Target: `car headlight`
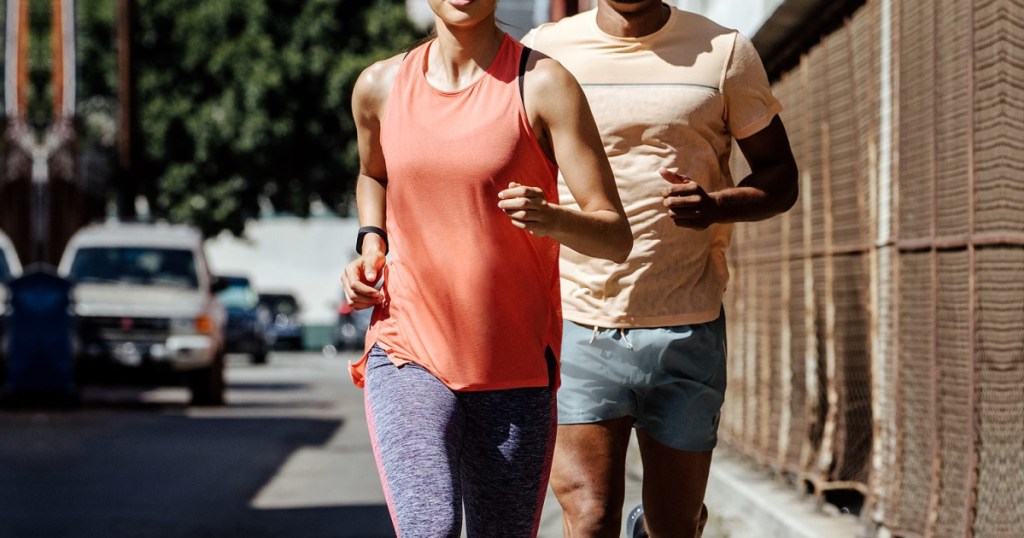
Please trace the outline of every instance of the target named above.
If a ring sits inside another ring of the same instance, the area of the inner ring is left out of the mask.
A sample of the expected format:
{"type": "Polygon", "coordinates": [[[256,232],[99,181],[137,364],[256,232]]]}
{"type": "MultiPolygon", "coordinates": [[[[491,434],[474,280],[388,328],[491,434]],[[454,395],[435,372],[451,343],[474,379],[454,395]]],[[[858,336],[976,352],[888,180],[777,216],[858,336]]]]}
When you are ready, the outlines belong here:
{"type": "Polygon", "coordinates": [[[206,313],[195,318],[185,318],[173,319],[171,322],[171,332],[175,334],[193,334],[197,333],[204,334],[212,334],[216,327],[213,318],[206,313]]]}

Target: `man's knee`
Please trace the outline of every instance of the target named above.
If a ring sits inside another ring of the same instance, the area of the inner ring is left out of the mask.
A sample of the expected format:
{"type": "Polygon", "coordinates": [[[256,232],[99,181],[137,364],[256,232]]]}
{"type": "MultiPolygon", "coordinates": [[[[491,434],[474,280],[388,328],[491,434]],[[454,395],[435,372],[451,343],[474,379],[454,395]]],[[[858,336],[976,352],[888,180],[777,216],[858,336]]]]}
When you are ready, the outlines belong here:
{"type": "Polygon", "coordinates": [[[591,536],[618,535],[621,519],[622,499],[610,494],[602,494],[577,481],[570,483],[561,483],[552,479],[552,488],[563,510],[563,516],[573,536],[591,536]]]}

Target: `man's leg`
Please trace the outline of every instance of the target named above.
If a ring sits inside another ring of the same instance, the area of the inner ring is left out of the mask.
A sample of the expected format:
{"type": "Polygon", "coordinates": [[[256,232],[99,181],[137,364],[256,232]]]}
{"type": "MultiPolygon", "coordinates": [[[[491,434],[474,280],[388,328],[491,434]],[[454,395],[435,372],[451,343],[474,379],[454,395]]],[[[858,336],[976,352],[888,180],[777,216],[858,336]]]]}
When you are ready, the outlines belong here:
{"type": "Polygon", "coordinates": [[[643,490],[642,495],[646,527],[651,538],[700,538],[708,513],[703,503],[713,451],[691,452],[674,449],[660,443],[639,429],[637,435],[644,469],[643,490]]]}
{"type": "Polygon", "coordinates": [[[563,510],[564,537],[569,538],[616,538],[620,535],[625,476],[625,458],[633,422],[632,416],[594,423],[562,425],[558,427],[551,477],[551,486],[563,510]]]}
{"type": "Polygon", "coordinates": [[[717,442],[717,430],[726,382],[725,359],[725,317],[721,315],[717,320],[706,323],[635,332],[635,341],[645,342],[662,349],[657,368],[652,368],[652,379],[647,390],[642,392],[636,427],[644,469],[643,498],[644,519],[650,536],[656,538],[688,538],[700,536],[707,517],[703,502],[714,448],[717,442]]]}

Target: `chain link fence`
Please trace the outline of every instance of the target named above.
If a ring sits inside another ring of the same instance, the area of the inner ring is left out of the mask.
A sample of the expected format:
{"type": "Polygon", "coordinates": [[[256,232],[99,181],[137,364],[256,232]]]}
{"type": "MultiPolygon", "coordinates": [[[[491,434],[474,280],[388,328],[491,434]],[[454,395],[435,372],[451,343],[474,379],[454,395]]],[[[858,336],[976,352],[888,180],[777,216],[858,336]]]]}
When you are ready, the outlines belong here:
{"type": "MultiPolygon", "coordinates": [[[[1024,0],[870,0],[839,29],[825,38],[774,86],[786,109],[783,115],[801,171],[801,198],[790,212],[770,220],[737,226],[730,256],[732,279],[726,301],[729,320],[730,378],[721,435],[728,445],[823,497],[838,491],[864,495],[863,518],[896,536],[1019,536],[1024,524],[1024,366],[1024,76],[1024,0]]],[[[737,151],[734,176],[742,178],[749,169],[737,151]]]]}

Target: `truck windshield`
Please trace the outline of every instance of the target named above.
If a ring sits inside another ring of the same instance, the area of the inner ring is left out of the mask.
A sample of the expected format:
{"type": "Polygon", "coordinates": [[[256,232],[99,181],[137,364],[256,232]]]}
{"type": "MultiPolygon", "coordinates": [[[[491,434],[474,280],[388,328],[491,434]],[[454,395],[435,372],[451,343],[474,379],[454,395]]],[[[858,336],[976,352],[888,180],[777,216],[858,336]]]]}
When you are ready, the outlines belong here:
{"type": "Polygon", "coordinates": [[[218,293],[218,298],[225,307],[234,309],[251,310],[258,306],[258,298],[257,294],[250,284],[248,280],[228,277],[222,277],[228,282],[224,290],[218,293]]]}
{"type": "Polygon", "coordinates": [[[173,287],[195,289],[199,287],[194,256],[190,250],[141,247],[88,247],[77,250],[69,275],[72,281],[83,283],[119,283],[173,287]]]}

